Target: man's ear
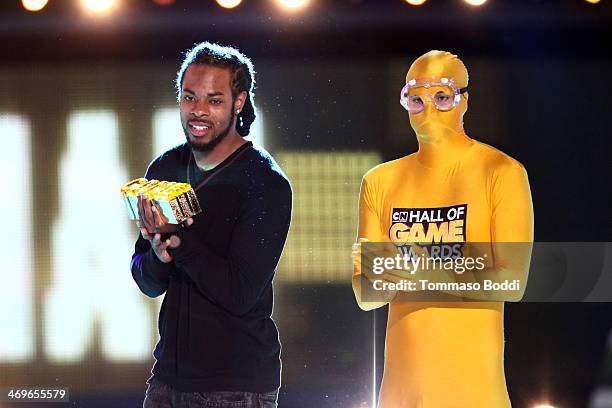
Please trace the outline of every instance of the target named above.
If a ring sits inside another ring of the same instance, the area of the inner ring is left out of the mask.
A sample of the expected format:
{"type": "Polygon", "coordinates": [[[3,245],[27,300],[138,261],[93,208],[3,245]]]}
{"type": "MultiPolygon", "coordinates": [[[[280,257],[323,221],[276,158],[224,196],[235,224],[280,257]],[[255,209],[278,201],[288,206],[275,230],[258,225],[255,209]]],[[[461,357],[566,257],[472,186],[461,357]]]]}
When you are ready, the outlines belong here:
{"type": "Polygon", "coordinates": [[[245,105],[247,96],[247,92],[245,91],[241,91],[236,97],[234,101],[234,111],[237,113],[241,112],[245,105]]]}

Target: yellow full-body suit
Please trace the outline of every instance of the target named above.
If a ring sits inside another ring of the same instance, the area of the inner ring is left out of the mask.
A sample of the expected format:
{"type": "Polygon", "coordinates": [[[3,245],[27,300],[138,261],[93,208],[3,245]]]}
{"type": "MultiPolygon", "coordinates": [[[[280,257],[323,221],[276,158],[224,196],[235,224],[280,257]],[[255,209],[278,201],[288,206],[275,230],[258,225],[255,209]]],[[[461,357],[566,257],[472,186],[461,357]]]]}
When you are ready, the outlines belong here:
{"type": "MultiPolygon", "coordinates": [[[[376,242],[394,241],[392,225],[397,221],[393,214],[410,209],[432,209],[456,206],[465,208],[463,233],[465,242],[531,242],[533,238],[533,211],[527,174],[522,164],[497,149],[467,137],[463,129],[463,116],[467,109],[467,96],[463,94],[457,106],[449,111],[438,111],[423,94],[426,105],[421,113],[409,113],[409,119],[419,141],[418,152],[373,168],[363,178],[360,196],[360,213],[358,238],[376,242]]],[[[505,408],[511,406],[506,386],[504,370],[504,304],[500,301],[448,301],[412,302],[400,292],[387,302],[364,302],[361,298],[362,279],[359,262],[355,262],[353,288],[360,308],[368,310],[389,304],[383,379],[379,399],[379,408],[505,408]]],[[[432,51],[415,60],[408,73],[405,81],[415,78],[449,77],[462,87],[467,87],[468,77],[466,68],[456,56],[443,51],[432,51]]],[[[489,271],[526,278],[529,260],[514,259],[502,250],[495,254],[495,263],[489,271]]],[[[432,93],[434,88],[410,91],[432,93]]]]}

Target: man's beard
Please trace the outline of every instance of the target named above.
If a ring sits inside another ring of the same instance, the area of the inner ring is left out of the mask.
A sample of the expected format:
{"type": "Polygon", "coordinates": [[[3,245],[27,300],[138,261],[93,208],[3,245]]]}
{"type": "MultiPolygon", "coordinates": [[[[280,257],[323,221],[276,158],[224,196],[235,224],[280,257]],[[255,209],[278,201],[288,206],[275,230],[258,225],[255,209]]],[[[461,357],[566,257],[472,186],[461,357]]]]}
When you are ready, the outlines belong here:
{"type": "Polygon", "coordinates": [[[218,132],[217,136],[207,143],[198,143],[193,141],[190,137],[190,133],[188,129],[188,124],[182,126],[188,143],[192,150],[203,153],[212,151],[216,146],[222,142],[224,138],[228,135],[233,124],[235,115],[233,111],[231,111],[229,122],[227,127],[219,133],[218,132]]]}

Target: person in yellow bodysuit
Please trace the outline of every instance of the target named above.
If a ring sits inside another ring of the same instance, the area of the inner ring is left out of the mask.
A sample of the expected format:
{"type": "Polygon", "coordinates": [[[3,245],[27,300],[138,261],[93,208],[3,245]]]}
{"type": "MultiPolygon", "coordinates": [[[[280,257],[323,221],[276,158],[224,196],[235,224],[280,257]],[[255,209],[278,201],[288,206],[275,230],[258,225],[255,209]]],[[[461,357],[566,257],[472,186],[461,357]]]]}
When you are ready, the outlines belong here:
{"type": "MultiPolygon", "coordinates": [[[[463,118],[468,106],[468,73],[462,61],[450,52],[430,51],[413,62],[406,76],[406,85],[402,91],[401,103],[408,111],[409,120],[418,140],[418,152],[374,167],[363,178],[360,195],[358,241],[392,242],[398,245],[405,231],[415,227],[420,215],[433,208],[438,217],[418,226],[426,229],[435,223],[441,231],[449,226],[450,218],[444,219],[445,214],[463,228],[455,229],[454,239],[468,243],[533,242],[533,209],[526,170],[521,163],[495,148],[470,138],[463,129],[463,118]]],[[[504,306],[502,301],[481,301],[487,297],[475,294],[472,300],[416,302],[410,300],[406,292],[390,293],[385,301],[371,302],[363,300],[361,290],[365,277],[361,273],[360,255],[361,245],[355,244],[353,288],[358,305],[365,311],[389,304],[384,371],[378,408],[499,408],[511,406],[506,386],[504,370],[504,306]]],[[[513,256],[502,247],[496,249],[488,272],[503,276],[520,277],[526,282],[530,256],[513,256]]],[[[462,275],[460,279],[478,281],[479,277],[475,273],[462,275]]]]}

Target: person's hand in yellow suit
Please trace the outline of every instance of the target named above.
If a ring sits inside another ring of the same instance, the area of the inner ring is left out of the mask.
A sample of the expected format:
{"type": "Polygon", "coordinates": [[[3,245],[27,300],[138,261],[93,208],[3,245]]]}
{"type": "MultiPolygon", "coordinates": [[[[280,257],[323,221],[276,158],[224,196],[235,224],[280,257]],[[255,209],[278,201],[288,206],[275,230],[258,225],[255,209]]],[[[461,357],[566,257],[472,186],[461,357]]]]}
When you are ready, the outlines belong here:
{"type": "MultiPolygon", "coordinates": [[[[375,275],[371,273],[362,274],[362,265],[369,265],[369,269],[374,263],[374,259],[380,257],[394,257],[397,253],[397,249],[393,243],[376,243],[377,250],[375,254],[371,249],[372,246],[364,245],[363,244],[370,241],[366,238],[359,238],[357,242],[352,245],[352,254],[354,270],[354,276],[359,275],[363,278],[362,282],[367,280],[369,285],[371,285],[374,279],[379,279],[383,281],[390,282],[386,279],[387,273],[380,275],[375,275]]],[[[383,291],[377,291],[377,297],[376,301],[385,302],[390,302],[396,297],[397,291],[395,290],[385,290],[383,291]]]]}

